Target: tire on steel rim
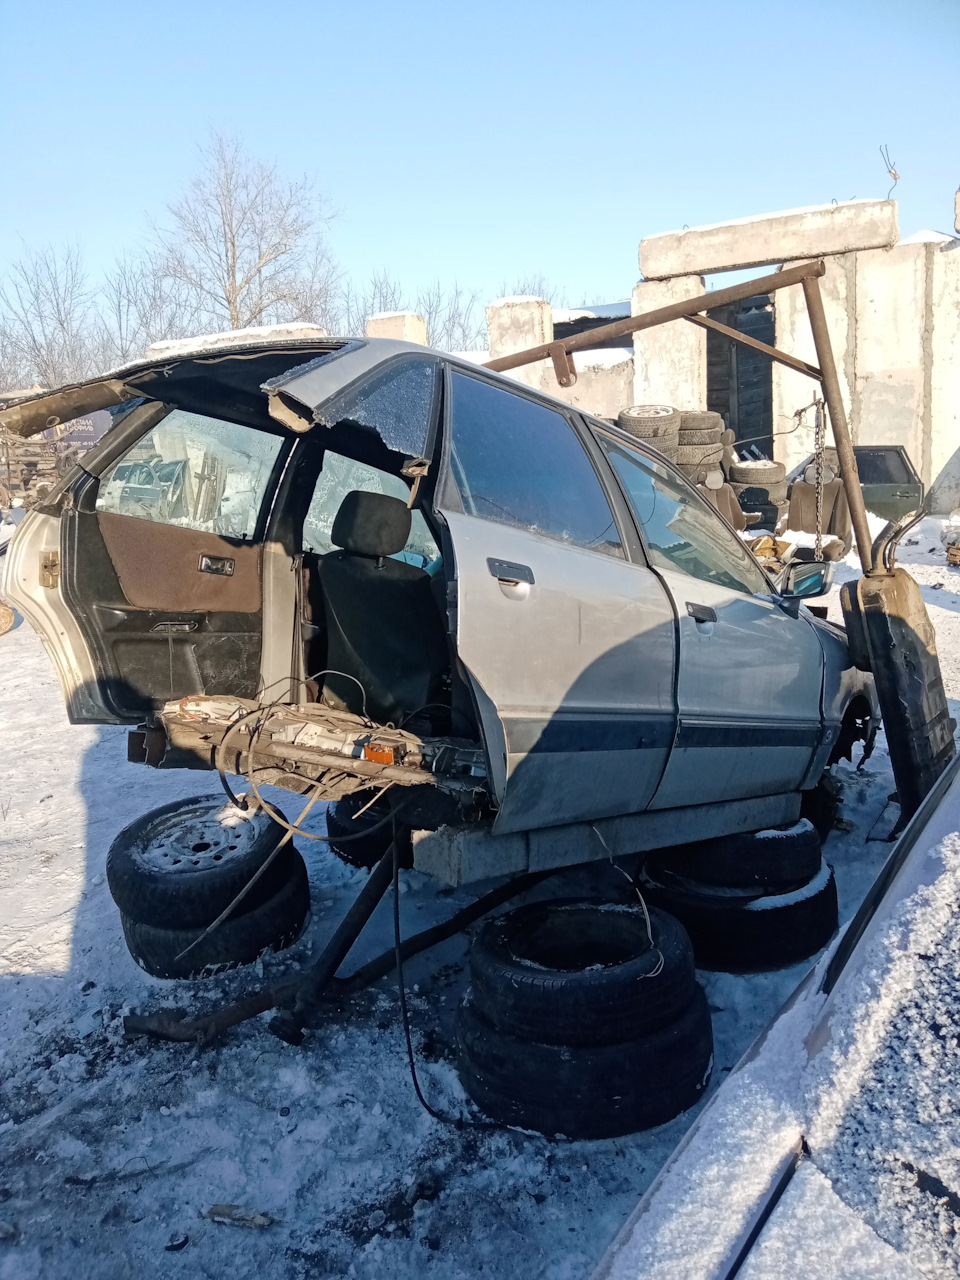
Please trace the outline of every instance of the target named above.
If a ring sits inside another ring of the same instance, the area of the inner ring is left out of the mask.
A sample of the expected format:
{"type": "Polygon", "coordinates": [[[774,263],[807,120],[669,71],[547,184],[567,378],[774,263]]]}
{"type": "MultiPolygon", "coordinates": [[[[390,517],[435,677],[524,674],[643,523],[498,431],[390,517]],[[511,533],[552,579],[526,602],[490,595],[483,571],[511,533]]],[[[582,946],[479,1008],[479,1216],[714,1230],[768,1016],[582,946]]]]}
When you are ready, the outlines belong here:
{"type": "Polygon", "coordinates": [[[640,880],[650,900],[680,919],[690,934],[698,967],[721,972],[759,972],[785,968],[810,958],[828,942],[838,928],[838,907],[836,883],[832,869],[824,861],[813,879],[787,893],[759,895],[746,890],[727,890],[686,880],[683,885],[661,883],[644,870],[640,880]]]}
{"type": "Polygon", "coordinates": [[[677,1018],[695,997],[697,990],[691,942],[679,921],[654,907],[650,912],[653,947],[648,939],[646,921],[639,907],[579,900],[559,900],[531,903],[483,924],[473,943],[469,962],[475,1007],[491,1023],[506,1034],[543,1043],[573,1046],[610,1044],[653,1031],[677,1018]]]}
{"type": "Polygon", "coordinates": [[[664,1124],[699,1101],[709,1080],[713,1054],[712,1028],[706,996],[697,986],[683,1014],[670,1023],[643,1036],[608,1045],[569,1047],[528,1042],[496,1029],[477,1009],[469,992],[460,1007],[457,1028],[458,1070],[465,1091],[485,1114],[502,1123],[575,1139],[596,1139],[614,1137],[664,1124]]]}
{"type": "Polygon", "coordinates": [[[656,852],[647,857],[645,866],[657,881],[665,874],[682,877],[708,885],[726,888],[790,889],[813,878],[821,868],[822,842],[812,823],[803,818],[791,826],[764,831],[726,836],[656,852]]]}
{"type": "MultiPolygon", "coordinates": [[[[156,808],[122,830],[107,851],[106,872],[111,894],[122,913],[134,920],[161,928],[206,926],[230,904],[276,848],[285,833],[281,826],[260,810],[245,814],[220,799],[194,797],[156,808]]],[[[289,841],[237,907],[237,914],[251,911],[270,898],[290,878],[298,855],[289,841]]]]}
{"type": "Polygon", "coordinates": [[[309,889],[306,868],[300,855],[296,854],[293,872],[278,892],[251,911],[229,917],[180,959],[181,953],[203,933],[204,927],[180,928],[160,928],[137,921],[121,912],[123,932],[129,952],[137,964],[152,976],[163,978],[198,977],[251,963],[267,950],[281,950],[296,941],[302,933],[309,911],[309,889]]]}
{"type": "Polygon", "coordinates": [[[680,412],[671,406],[663,405],[636,405],[624,410],[618,415],[617,424],[620,428],[636,438],[647,439],[665,435],[674,435],[679,431],[681,416],[680,412]]]}

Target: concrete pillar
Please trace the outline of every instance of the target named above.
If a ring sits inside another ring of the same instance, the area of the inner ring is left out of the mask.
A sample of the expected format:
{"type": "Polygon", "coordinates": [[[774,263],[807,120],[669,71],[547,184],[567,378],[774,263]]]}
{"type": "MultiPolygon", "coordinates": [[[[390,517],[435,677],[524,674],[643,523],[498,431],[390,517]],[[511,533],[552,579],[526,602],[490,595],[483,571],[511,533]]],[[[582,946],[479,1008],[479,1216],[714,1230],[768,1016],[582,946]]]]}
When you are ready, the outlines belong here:
{"type": "MultiPolygon", "coordinates": [[[[819,283],[844,403],[852,432],[856,442],[855,406],[853,402],[855,357],[855,327],[847,317],[856,307],[856,254],[826,258],[826,273],[819,283]]],[[[794,430],[794,413],[822,395],[820,383],[780,364],[772,363],[772,421],[774,458],[791,470],[813,451],[814,415],[809,410],[800,429],[794,430]]],[[[771,294],[775,315],[775,347],[815,365],[817,358],[802,288],[798,284],[771,294]]]]}
{"type": "MultiPolygon", "coordinates": [[[[632,402],[636,404],[669,404],[685,410],[701,410],[706,408],[706,331],[681,318],[676,321],[634,334],[634,381],[632,402]]],[[[635,316],[705,292],[703,276],[681,276],[662,281],[641,281],[634,287],[630,313],[635,316]]]]}
{"type": "Polygon", "coordinates": [[[931,430],[930,441],[930,459],[931,507],[937,514],[945,514],[960,506],[960,240],[927,247],[931,250],[930,275],[930,313],[929,340],[931,364],[929,382],[931,430]]]}
{"type": "MultiPolygon", "coordinates": [[[[486,307],[488,341],[491,360],[552,341],[554,334],[551,304],[546,300],[530,296],[514,296],[497,299],[486,307]]],[[[553,365],[548,361],[524,366],[508,371],[508,375],[528,386],[554,394],[558,389],[551,373],[553,365]]]]}
{"type": "Polygon", "coordinates": [[[365,327],[366,336],[372,338],[387,338],[405,341],[428,346],[426,323],[424,317],[410,311],[379,312],[369,318],[365,327]]]}

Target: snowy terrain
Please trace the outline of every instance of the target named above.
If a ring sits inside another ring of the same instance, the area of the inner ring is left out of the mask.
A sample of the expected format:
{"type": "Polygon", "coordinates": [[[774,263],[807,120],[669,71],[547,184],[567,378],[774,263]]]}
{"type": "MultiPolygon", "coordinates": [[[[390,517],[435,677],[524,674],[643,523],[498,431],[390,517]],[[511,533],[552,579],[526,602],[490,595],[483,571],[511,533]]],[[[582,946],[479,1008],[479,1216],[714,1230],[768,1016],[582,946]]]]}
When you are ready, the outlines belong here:
{"type": "MultiPolygon", "coordinates": [[[[364,878],[311,841],[299,841],[312,877],[313,921],[298,946],[252,970],[194,983],[168,983],[144,976],[127,955],[104,877],[105,851],[120,828],[149,808],[181,796],[218,793],[215,774],[154,771],[126,764],[124,730],[68,726],[51,664],[23,622],[0,642],[0,1280],[46,1277],[209,1276],[318,1277],[584,1277],[593,1266],[696,1115],[694,1111],[653,1132],[608,1141],[569,1143],[475,1125],[451,1063],[452,1013],[464,985],[462,937],[408,964],[406,971],[421,1084],[434,1107],[468,1122],[460,1128],[433,1120],[416,1101],[405,1060],[394,978],[328,1011],[298,1050],[272,1037],[263,1018],[235,1029],[214,1049],[123,1040],[120,1015],[173,1004],[195,1008],[305,963],[329,934],[364,878]],[[277,1220],[260,1230],[217,1223],[204,1216],[213,1204],[238,1204],[277,1220]]],[[[849,918],[889,852],[892,779],[882,741],[862,772],[845,764],[836,770],[844,789],[843,822],[825,848],[838,880],[842,921],[849,918]]],[[[701,974],[713,1010],[716,1047],[714,1090],[800,979],[807,965],[749,978],[701,974]]],[[[937,633],[948,697],[960,698],[960,570],[947,568],[937,521],[927,520],[901,555],[920,581],[937,633]]],[[[449,915],[475,893],[451,889],[406,872],[401,903],[404,931],[413,932],[449,915]]],[[[391,944],[389,906],[383,905],[345,967],[347,971],[391,944]]],[[[549,892],[563,893],[574,882],[616,875],[602,870],[556,876],[549,892]]],[[[837,575],[857,576],[853,559],[837,575]]]]}

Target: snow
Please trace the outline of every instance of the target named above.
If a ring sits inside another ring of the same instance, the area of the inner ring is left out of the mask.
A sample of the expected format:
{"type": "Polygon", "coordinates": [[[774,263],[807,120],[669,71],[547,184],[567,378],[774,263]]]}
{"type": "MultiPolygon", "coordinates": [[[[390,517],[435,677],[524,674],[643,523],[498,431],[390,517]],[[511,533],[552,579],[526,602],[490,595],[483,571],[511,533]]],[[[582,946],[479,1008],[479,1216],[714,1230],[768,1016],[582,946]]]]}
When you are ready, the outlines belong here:
{"type": "Polygon", "coordinates": [[[830,866],[823,860],[817,874],[805,885],[789,893],[778,895],[768,895],[757,899],[745,905],[745,910],[756,911],[775,909],[798,903],[812,897],[821,892],[827,885],[832,874],[830,866]]]}
{"type": "Polygon", "coordinates": [[[151,344],[146,350],[143,360],[163,359],[169,357],[179,357],[195,351],[200,352],[215,348],[284,340],[312,340],[328,338],[328,332],[320,326],[304,322],[291,322],[259,326],[161,341],[151,344]]]}
{"type": "MultiPolygon", "coordinates": [[[[305,965],[328,936],[365,879],[310,840],[299,841],[310,872],[313,919],[297,946],[250,969],[189,983],[151,980],[128,957],[104,876],[105,853],[117,831],[149,809],[180,797],[219,795],[215,774],[155,771],[126,763],[124,729],[68,725],[52,668],[33,632],[20,621],[0,643],[0,1216],[17,1234],[0,1242],[0,1278],[208,1275],[395,1277],[399,1280],[545,1275],[558,1280],[588,1275],[703,1107],[647,1134],[574,1144],[508,1130],[442,1125],[421,1109],[411,1088],[393,978],[325,1010],[298,1050],[271,1036],[262,1017],[236,1029],[211,1048],[123,1040],[121,1014],[173,1005],[199,1011],[305,965]],[[258,1230],[210,1221],[210,1207],[228,1203],[278,1221],[258,1230]],[[188,1235],[180,1253],[164,1246],[188,1235]]],[[[780,1158],[809,1123],[797,1106],[800,1069],[790,1050],[797,1024],[809,1019],[807,992],[767,1038],[764,1054],[716,1091],[804,974],[803,964],[778,973],[743,976],[700,974],[714,1017],[715,1067],[710,1092],[719,1107],[721,1136],[695,1174],[667,1171],[676,1194],[653,1235],[665,1245],[655,1267],[617,1274],[687,1280],[698,1273],[678,1261],[692,1228],[681,1207],[709,1226],[700,1255],[705,1268],[742,1224],[780,1158]],[[754,1163],[734,1185],[729,1172],[746,1152],[754,1163]]],[[[452,1017],[465,985],[466,940],[457,938],[407,964],[406,977],[418,1071],[426,1096],[444,1115],[474,1119],[452,1063],[452,1017]]],[[[880,836],[890,825],[891,774],[883,740],[861,773],[845,763],[836,769],[854,832],[835,831],[824,851],[837,876],[842,921],[850,918],[890,851],[880,836]]],[[[948,696],[960,697],[960,572],[946,567],[937,522],[927,520],[900,558],[913,561],[937,632],[948,696]]],[[[952,1093],[918,1092],[901,1151],[913,1166],[957,1189],[953,1153],[922,1130],[952,1112],[952,1093]]],[[[879,1219],[901,1202],[921,1202],[891,1162],[900,1123],[891,1112],[868,1186],[885,1188],[877,1222],[855,1204],[859,1216],[901,1253],[922,1237],[923,1222],[891,1244],[879,1219]]],[[[452,890],[411,871],[404,873],[400,906],[404,933],[426,928],[473,899],[474,889],[452,890]]],[[[827,1141],[831,1164],[818,1166],[849,1205],[853,1164],[842,1125],[827,1141]]],[[[391,945],[390,903],[384,903],[345,966],[347,972],[391,945]]],[[[559,897],[609,887],[619,877],[599,867],[559,874],[549,891],[559,897]]],[[[960,918],[947,897],[931,904],[929,923],[897,934],[911,944],[942,925],[951,940],[960,918]]],[[[830,1078],[853,1087],[865,1069],[848,1054],[857,1036],[840,1036],[830,1078]]],[[[936,1054],[934,1031],[914,1044],[874,1036],[879,1051],[936,1054]]],[[[804,1085],[813,1098],[824,1085],[819,1076],[804,1085]]],[[[837,575],[857,576],[853,557],[837,575]]],[[[292,797],[273,794],[289,810],[292,797]]]]}

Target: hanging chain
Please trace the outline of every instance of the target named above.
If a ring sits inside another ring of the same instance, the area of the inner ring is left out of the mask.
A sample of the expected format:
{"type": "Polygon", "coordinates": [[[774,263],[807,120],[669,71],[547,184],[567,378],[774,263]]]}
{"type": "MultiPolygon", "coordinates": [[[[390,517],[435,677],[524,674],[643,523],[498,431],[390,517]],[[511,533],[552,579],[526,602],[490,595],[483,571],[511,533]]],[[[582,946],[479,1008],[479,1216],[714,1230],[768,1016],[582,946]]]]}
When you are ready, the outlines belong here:
{"type": "Polygon", "coordinates": [[[825,414],[823,400],[815,400],[814,438],[815,479],[816,491],[816,534],[814,559],[818,562],[822,560],[822,535],[824,483],[825,414]]]}

